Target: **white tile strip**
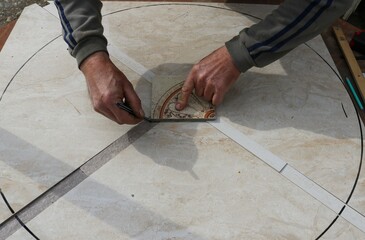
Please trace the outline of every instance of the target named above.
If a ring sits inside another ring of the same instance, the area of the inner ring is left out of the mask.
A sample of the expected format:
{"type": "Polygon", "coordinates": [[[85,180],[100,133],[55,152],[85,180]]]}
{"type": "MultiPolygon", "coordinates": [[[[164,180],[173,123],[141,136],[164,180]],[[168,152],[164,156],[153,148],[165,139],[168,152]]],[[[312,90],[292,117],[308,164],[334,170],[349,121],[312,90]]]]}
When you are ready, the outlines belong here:
{"type": "Polygon", "coordinates": [[[342,213],[341,216],[346,220],[362,231],[365,232],[365,217],[361,214],[349,206],[346,206],[346,207],[342,213]]]}
{"type": "Polygon", "coordinates": [[[254,141],[227,123],[219,118],[215,121],[209,122],[210,126],[211,125],[227,136],[257,157],[259,158],[267,164],[274,169],[279,172],[287,165],[287,163],[254,141]]]}
{"type": "MultiPolygon", "coordinates": [[[[209,122],[210,125],[214,127],[225,135],[260,159],[273,168],[280,174],[299,187],[310,195],[338,214],[342,208],[346,204],[337,198],[329,192],[295,169],[289,165],[283,160],[248,137],[233,127],[228,123],[221,119],[216,119],[218,120],[209,122]]],[[[155,78],[155,74],[150,71],[149,70],[113,45],[109,45],[108,49],[110,54],[138,74],[144,77],[147,81],[151,82],[155,78]]],[[[349,206],[346,207],[341,216],[350,223],[365,233],[365,217],[361,214],[353,209],[349,206]]]]}
{"type": "Polygon", "coordinates": [[[114,45],[111,42],[108,46],[108,48],[109,54],[117,59],[122,63],[138,74],[140,75],[148,81],[150,82],[155,78],[155,74],[129,56],[114,45]]]}
{"type": "Polygon", "coordinates": [[[321,202],[332,210],[337,213],[339,213],[342,208],[345,204],[340,200],[330,193],[321,187],[301,173],[300,172],[289,165],[285,167],[281,173],[284,176],[289,180],[308,193],[313,197],[321,202]]]}

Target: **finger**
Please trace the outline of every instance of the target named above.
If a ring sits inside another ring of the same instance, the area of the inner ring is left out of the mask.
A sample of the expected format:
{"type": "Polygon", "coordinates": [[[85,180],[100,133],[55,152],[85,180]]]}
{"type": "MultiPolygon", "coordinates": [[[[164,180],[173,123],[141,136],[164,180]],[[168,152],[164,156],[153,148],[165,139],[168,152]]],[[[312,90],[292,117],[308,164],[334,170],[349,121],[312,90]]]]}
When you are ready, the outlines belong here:
{"type": "Polygon", "coordinates": [[[205,84],[205,80],[203,79],[197,79],[195,82],[195,94],[200,97],[202,97],[204,95],[205,87],[206,87],[205,84]]]}
{"type": "MultiPolygon", "coordinates": [[[[142,120],[141,118],[136,117],[136,115],[134,114],[129,113],[129,112],[119,108],[116,104],[112,104],[109,106],[111,106],[110,108],[114,115],[117,120],[118,123],[123,124],[136,124],[142,120]]],[[[123,102],[126,100],[124,99],[121,101],[123,102]]],[[[127,102],[126,105],[129,105],[127,102]]]]}
{"type": "Polygon", "coordinates": [[[109,109],[105,108],[106,109],[98,110],[94,110],[97,112],[103,115],[113,121],[119,123],[117,124],[121,124],[123,123],[119,121],[115,116],[109,109]]]}
{"type": "Polygon", "coordinates": [[[137,117],[142,119],[144,116],[144,112],[141,105],[141,101],[140,99],[133,88],[134,87],[130,84],[129,84],[125,87],[124,92],[125,98],[126,103],[130,106],[137,117]]]}
{"type": "Polygon", "coordinates": [[[223,93],[219,93],[215,92],[212,99],[212,104],[216,106],[220,104],[223,100],[224,95],[223,93]]]}
{"type": "MultiPolygon", "coordinates": [[[[115,98],[113,93],[109,93],[102,96],[102,99],[98,100],[94,102],[94,110],[112,120],[119,124],[125,124],[123,123],[129,124],[133,124],[134,122],[134,117],[126,112],[122,110],[119,109],[116,105],[116,98],[115,98]]],[[[120,100],[124,97],[120,96],[120,100]]]]}
{"type": "Polygon", "coordinates": [[[175,108],[180,111],[181,110],[182,110],[187,106],[190,95],[194,88],[194,75],[195,75],[192,70],[188,76],[188,77],[185,81],[181,91],[181,99],[176,103],[175,108]]]}
{"type": "Polygon", "coordinates": [[[209,85],[208,84],[205,88],[203,98],[207,101],[212,101],[212,100],[214,94],[214,90],[215,90],[213,86],[209,85]]]}
{"type": "Polygon", "coordinates": [[[117,107],[112,107],[114,108],[113,110],[115,114],[116,119],[117,117],[117,122],[121,124],[136,124],[143,120],[140,118],[138,118],[127,112],[122,109],[121,109],[117,107]]]}
{"type": "Polygon", "coordinates": [[[136,124],[142,120],[142,119],[136,117],[131,114],[130,114],[126,111],[122,109],[121,109],[114,104],[111,108],[110,108],[114,115],[117,120],[116,122],[117,122],[120,124],[136,124]]]}

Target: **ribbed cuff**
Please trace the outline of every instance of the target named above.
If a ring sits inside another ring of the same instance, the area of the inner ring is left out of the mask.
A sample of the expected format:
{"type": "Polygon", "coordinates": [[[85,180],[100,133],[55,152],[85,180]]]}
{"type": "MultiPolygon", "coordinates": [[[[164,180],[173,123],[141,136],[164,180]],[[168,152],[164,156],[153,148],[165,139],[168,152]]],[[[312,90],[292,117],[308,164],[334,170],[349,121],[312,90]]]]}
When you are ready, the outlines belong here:
{"type": "Polygon", "coordinates": [[[235,65],[239,70],[241,73],[245,72],[249,69],[254,66],[254,63],[248,51],[242,42],[239,36],[236,36],[229,41],[225,43],[225,45],[232,58],[235,65]]]}
{"type": "Polygon", "coordinates": [[[103,51],[107,52],[107,40],[99,37],[89,37],[88,39],[77,44],[76,48],[72,51],[72,55],[76,58],[79,68],[81,64],[87,57],[96,52],[103,51]]]}

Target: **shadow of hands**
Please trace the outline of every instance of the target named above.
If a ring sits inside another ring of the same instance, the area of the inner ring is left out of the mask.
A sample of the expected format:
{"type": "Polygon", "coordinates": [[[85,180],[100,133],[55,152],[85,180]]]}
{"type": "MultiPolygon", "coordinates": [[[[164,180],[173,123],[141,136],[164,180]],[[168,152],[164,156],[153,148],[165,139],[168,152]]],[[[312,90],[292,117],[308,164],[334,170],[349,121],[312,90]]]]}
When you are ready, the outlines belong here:
{"type": "Polygon", "coordinates": [[[217,110],[217,115],[225,117],[236,124],[260,131],[269,131],[277,129],[287,129],[291,128],[338,139],[359,138],[359,133],[357,127],[357,117],[352,103],[341,82],[327,65],[307,47],[302,45],[285,57],[263,68],[254,68],[243,74],[227,93],[224,101],[217,110]],[[300,57],[300,52],[304,57],[300,57]]]}
{"type": "MultiPolygon", "coordinates": [[[[199,123],[187,122],[163,122],[160,123],[144,135],[144,140],[134,144],[135,148],[141,153],[149,157],[158,165],[172,168],[181,172],[188,172],[195,180],[200,178],[194,173],[193,168],[197,160],[198,152],[194,140],[196,136],[197,127],[199,123]]],[[[183,81],[193,66],[192,64],[165,63],[149,70],[154,77],[149,80],[158,81],[159,77],[175,77],[180,79],[183,81]]],[[[146,115],[149,116],[151,112],[152,84],[148,83],[144,76],[139,80],[135,88],[137,93],[140,95],[146,115]]]]}

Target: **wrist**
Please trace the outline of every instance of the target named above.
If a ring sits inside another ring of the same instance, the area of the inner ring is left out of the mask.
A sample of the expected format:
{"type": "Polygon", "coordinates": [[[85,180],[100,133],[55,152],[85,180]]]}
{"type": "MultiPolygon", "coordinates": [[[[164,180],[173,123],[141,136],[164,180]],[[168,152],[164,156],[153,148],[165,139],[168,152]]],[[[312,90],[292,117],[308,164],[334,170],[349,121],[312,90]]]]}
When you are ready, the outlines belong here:
{"type": "Polygon", "coordinates": [[[84,73],[82,74],[86,75],[91,71],[95,71],[95,68],[97,68],[101,66],[103,66],[107,63],[110,62],[109,56],[106,52],[102,51],[98,51],[90,55],[85,59],[84,59],[80,65],[80,70],[84,73]]]}

